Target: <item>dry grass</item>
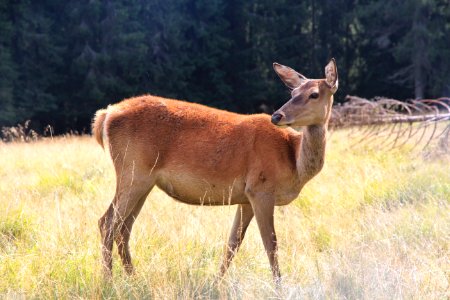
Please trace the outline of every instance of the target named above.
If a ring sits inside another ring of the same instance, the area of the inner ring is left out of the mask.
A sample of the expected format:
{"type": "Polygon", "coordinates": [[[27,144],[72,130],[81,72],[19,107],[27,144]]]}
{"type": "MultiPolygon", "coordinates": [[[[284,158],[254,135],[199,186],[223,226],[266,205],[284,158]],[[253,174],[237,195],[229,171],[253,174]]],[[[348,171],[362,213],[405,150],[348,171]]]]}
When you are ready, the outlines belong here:
{"type": "MultiPolygon", "coordinates": [[[[109,158],[90,137],[66,137],[26,144],[22,143],[0,144],[0,280],[0,298],[227,298],[236,299],[269,298],[277,295],[273,288],[269,266],[255,222],[251,224],[244,243],[222,285],[215,285],[215,277],[236,207],[195,207],[177,203],[157,189],[151,193],[134,228],[131,247],[137,270],[136,276],[130,278],[123,274],[118,257],[114,256],[114,279],[110,282],[102,282],[100,263],[100,246],[97,221],[109,204],[114,192],[114,172],[109,158]]],[[[345,132],[334,132],[329,143],[326,164],[322,173],[306,186],[299,199],[290,205],[276,209],[276,224],[280,247],[279,257],[283,276],[282,298],[389,299],[396,298],[441,299],[449,297],[450,189],[449,159],[445,157],[425,160],[419,155],[400,149],[388,152],[376,151],[368,144],[353,148],[345,132]]]]}

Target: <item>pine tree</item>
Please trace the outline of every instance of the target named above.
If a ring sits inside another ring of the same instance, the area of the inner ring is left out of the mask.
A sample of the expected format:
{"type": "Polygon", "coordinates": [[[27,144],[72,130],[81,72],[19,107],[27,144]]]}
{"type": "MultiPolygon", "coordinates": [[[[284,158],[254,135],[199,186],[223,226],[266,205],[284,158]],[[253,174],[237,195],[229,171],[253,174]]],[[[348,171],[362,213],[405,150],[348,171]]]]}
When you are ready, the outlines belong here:
{"type": "Polygon", "coordinates": [[[31,1],[8,1],[1,6],[2,34],[1,40],[2,48],[1,55],[5,62],[2,66],[1,92],[4,104],[3,120],[10,124],[21,122],[28,119],[32,119],[35,125],[40,125],[51,117],[57,106],[57,98],[52,88],[60,84],[55,70],[60,62],[60,49],[55,42],[53,34],[54,24],[52,13],[55,4],[51,0],[47,0],[38,4],[31,1]]]}
{"type": "Polygon", "coordinates": [[[366,25],[364,30],[368,39],[363,51],[365,55],[361,55],[372,70],[371,76],[367,78],[366,84],[372,89],[379,87],[378,91],[374,90],[372,96],[376,93],[401,99],[408,98],[421,98],[429,96],[440,96],[445,86],[449,82],[448,71],[450,67],[447,59],[450,47],[448,39],[449,30],[448,21],[450,17],[450,4],[446,1],[432,1],[418,0],[406,1],[386,0],[361,6],[358,11],[359,22],[366,25]]]}
{"type": "Polygon", "coordinates": [[[18,77],[17,66],[13,59],[12,46],[14,35],[14,29],[10,15],[10,5],[9,1],[0,3],[0,83],[0,104],[1,108],[0,113],[0,125],[12,125],[18,118],[17,108],[15,107],[14,96],[14,83],[18,77]]]}
{"type": "Polygon", "coordinates": [[[222,108],[229,106],[228,100],[231,96],[231,88],[225,77],[224,67],[227,63],[228,51],[230,42],[227,36],[227,23],[223,15],[225,1],[221,0],[207,1],[179,0],[142,2],[142,14],[141,19],[144,23],[146,38],[149,48],[146,58],[147,62],[148,90],[151,93],[203,103],[211,103],[222,108]]]}
{"type": "Polygon", "coordinates": [[[233,78],[235,97],[240,111],[249,112],[259,111],[262,105],[273,108],[279,105],[287,97],[285,89],[279,82],[272,68],[272,63],[276,61],[283,64],[299,68],[306,73],[311,69],[307,59],[311,43],[304,31],[310,26],[307,14],[307,4],[287,0],[283,1],[253,0],[251,1],[235,1],[229,13],[234,25],[234,38],[236,42],[234,45],[232,63],[228,71],[233,78]]]}

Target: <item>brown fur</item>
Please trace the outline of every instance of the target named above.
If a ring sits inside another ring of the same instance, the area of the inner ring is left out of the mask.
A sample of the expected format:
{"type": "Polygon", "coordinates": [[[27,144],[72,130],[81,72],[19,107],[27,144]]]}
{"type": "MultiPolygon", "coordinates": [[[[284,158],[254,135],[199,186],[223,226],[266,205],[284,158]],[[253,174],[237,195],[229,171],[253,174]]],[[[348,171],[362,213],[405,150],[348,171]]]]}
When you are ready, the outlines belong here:
{"type": "MultiPolygon", "coordinates": [[[[250,221],[255,215],[272,269],[274,278],[278,280],[280,275],[276,253],[277,248],[273,217],[274,206],[288,204],[296,198],[304,185],[321,170],[324,161],[326,129],[332,102],[332,94],[322,88],[322,80],[310,81],[302,76],[300,86],[293,91],[298,98],[307,98],[311,90],[320,86],[320,99],[306,101],[301,105],[288,103],[278,111],[285,117],[281,122],[308,123],[304,134],[274,126],[269,116],[264,114],[250,115],[241,115],[196,104],[148,95],[129,99],[97,112],[92,127],[95,138],[101,146],[108,140],[108,147],[116,172],[116,194],[110,206],[99,222],[103,247],[103,261],[106,273],[111,274],[112,260],[111,253],[113,240],[116,240],[121,258],[127,272],[133,272],[128,244],[132,226],[150,190],[156,185],[173,198],[188,204],[201,205],[239,205],[221,269],[223,275],[240,244],[250,221]],[[298,114],[299,107],[308,113],[298,114]]],[[[286,70],[282,65],[276,65],[281,70],[286,70]]],[[[296,80],[289,77],[290,84],[296,80]]],[[[290,70],[287,75],[293,76],[290,70]]]]}

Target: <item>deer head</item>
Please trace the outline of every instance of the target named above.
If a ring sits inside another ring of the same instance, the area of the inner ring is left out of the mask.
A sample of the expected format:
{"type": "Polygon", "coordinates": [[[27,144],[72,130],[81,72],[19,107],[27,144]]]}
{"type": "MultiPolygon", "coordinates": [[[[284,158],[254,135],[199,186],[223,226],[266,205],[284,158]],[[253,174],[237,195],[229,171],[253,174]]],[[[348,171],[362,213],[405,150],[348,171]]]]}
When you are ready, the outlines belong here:
{"type": "Polygon", "coordinates": [[[309,79],[289,67],[276,63],[273,64],[274,69],[280,78],[291,91],[291,99],[272,115],[272,123],[278,126],[298,126],[323,125],[327,123],[330,116],[333,99],[333,94],[338,90],[338,76],[336,63],[333,58],[325,67],[325,79],[309,79]]]}

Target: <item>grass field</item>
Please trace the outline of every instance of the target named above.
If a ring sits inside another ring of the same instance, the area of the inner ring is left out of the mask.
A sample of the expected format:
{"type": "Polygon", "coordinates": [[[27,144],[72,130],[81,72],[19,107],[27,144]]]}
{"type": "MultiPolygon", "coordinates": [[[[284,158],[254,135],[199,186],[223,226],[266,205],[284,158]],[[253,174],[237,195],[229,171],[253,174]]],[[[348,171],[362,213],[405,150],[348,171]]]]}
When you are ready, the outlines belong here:
{"type": "MultiPolygon", "coordinates": [[[[131,248],[137,272],[133,277],[126,277],[115,252],[113,281],[102,281],[100,243],[97,221],[106,209],[114,194],[114,172],[109,156],[89,137],[73,137],[69,136],[29,143],[0,144],[0,298],[168,298],[224,298],[237,299],[268,298],[276,296],[267,259],[255,221],[251,224],[243,244],[222,284],[216,286],[215,279],[236,207],[195,207],[177,203],[156,188],[150,195],[133,229],[131,248]]],[[[425,158],[419,153],[400,149],[381,152],[368,143],[354,146],[344,130],[332,133],[329,141],[325,168],[314,180],[307,184],[300,197],[288,206],[277,208],[275,218],[279,244],[279,257],[283,278],[282,298],[341,299],[444,299],[449,297],[450,257],[450,163],[448,156],[425,158]]]]}

